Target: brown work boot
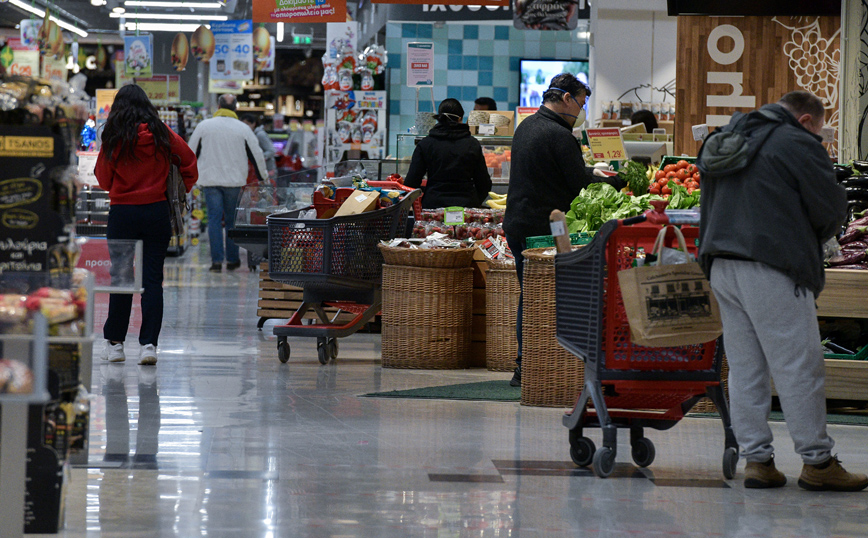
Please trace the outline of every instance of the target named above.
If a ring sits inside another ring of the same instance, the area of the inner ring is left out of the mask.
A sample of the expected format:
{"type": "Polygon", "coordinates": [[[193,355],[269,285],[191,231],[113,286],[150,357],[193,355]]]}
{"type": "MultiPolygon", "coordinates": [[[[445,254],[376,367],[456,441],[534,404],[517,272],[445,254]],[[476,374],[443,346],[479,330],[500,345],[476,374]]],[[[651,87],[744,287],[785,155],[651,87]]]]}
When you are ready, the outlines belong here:
{"type": "Polygon", "coordinates": [[[804,489],[814,491],[834,491],[851,492],[863,490],[868,486],[868,477],[864,474],[848,473],[841,465],[836,456],[832,456],[825,462],[815,465],[804,464],[803,469],[797,484],[804,489]]]}
{"type": "Polygon", "coordinates": [[[776,469],[773,455],[765,462],[747,462],[745,469],[744,480],[744,488],[771,488],[782,487],[786,484],[787,480],[785,475],[776,469]]]}

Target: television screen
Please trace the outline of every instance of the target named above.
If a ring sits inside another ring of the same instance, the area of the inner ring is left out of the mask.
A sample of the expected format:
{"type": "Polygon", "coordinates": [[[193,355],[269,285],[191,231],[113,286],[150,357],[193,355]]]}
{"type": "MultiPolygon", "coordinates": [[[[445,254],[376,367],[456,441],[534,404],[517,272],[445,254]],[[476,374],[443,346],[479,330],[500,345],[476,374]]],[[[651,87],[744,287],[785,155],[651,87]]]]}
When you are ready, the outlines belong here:
{"type": "Polygon", "coordinates": [[[519,107],[539,107],[542,103],[542,95],[548,88],[552,78],[561,73],[567,72],[574,75],[585,84],[589,85],[589,63],[587,59],[575,60],[555,60],[521,59],[519,68],[520,78],[519,107]]]}

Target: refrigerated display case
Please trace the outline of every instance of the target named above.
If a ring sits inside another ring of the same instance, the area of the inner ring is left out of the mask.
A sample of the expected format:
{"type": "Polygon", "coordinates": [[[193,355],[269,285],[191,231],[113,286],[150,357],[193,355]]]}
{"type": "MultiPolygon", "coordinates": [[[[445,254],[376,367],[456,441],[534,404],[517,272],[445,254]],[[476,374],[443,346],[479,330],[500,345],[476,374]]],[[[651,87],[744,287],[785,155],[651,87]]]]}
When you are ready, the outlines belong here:
{"type": "MultiPolygon", "coordinates": [[[[511,157],[512,136],[487,136],[475,135],[476,139],[480,142],[492,182],[494,186],[504,188],[509,183],[509,169],[511,157]]],[[[416,144],[425,136],[409,134],[398,134],[397,170],[402,176],[406,176],[416,144]]]]}

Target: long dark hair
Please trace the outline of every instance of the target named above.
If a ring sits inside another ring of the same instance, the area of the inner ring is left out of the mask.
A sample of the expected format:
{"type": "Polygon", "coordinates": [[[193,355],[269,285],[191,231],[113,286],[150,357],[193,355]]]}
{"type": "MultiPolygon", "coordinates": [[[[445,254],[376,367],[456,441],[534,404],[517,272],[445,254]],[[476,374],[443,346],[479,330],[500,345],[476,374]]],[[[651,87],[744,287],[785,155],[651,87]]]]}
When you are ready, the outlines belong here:
{"type": "Polygon", "coordinates": [[[132,158],[138,160],[134,152],[138,139],[138,126],[142,123],[146,123],[154,138],[158,154],[162,153],[168,158],[171,153],[171,144],[169,130],[160,119],[157,110],[150,101],[142,88],[134,84],[124,86],[117,92],[102,134],[102,142],[108,156],[114,156],[117,150],[117,160],[132,158]]]}

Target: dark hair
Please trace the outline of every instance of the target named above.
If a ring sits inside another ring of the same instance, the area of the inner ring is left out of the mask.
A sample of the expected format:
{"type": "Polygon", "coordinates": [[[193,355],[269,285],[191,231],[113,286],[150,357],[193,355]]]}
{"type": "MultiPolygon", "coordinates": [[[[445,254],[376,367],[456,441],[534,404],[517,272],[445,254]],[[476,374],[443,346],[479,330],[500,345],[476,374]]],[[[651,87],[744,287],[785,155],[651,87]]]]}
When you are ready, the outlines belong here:
{"type": "Polygon", "coordinates": [[[218,103],[218,108],[222,109],[226,109],[230,110],[235,111],[237,106],[237,99],[234,95],[230,94],[224,94],[219,96],[218,103]]]}
{"type": "Polygon", "coordinates": [[[648,110],[640,110],[633,113],[631,117],[631,124],[643,123],[645,125],[647,133],[652,133],[654,128],[658,128],[658,123],[654,114],[648,110]]]}
{"type": "Polygon", "coordinates": [[[480,97],[475,100],[475,105],[485,106],[489,110],[493,111],[497,110],[497,105],[496,101],[492,98],[488,97],[480,97]]]}
{"type": "Polygon", "coordinates": [[[437,121],[442,123],[453,122],[458,122],[464,115],[464,109],[458,100],[451,98],[447,98],[441,102],[438,108],[438,114],[434,116],[437,121]]]}
{"type": "Polygon", "coordinates": [[[543,103],[552,102],[558,102],[562,101],[565,93],[570,93],[573,97],[577,97],[580,92],[584,92],[586,97],[590,97],[591,91],[589,87],[579,80],[572,73],[562,73],[552,78],[549,88],[543,94],[543,103]]]}
{"type": "Polygon", "coordinates": [[[778,102],[778,103],[792,113],[797,118],[804,114],[810,114],[814,120],[821,118],[825,119],[825,108],[822,102],[818,97],[811,93],[806,91],[794,91],[784,95],[778,102]]]}
{"type": "Polygon", "coordinates": [[[249,123],[256,127],[259,125],[259,117],[253,114],[248,113],[241,116],[240,120],[246,123],[249,123]]]}
{"type": "Polygon", "coordinates": [[[134,84],[129,84],[120,88],[115,97],[102,134],[102,144],[109,156],[114,156],[116,150],[118,160],[130,158],[140,160],[135,154],[135,150],[138,140],[138,128],[140,124],[145,123],[153,136],[158,153],[162,153],[168,158],[171,153],[171,141],[169,131],[165,124],[160,120],[158,112],[142,88],[134,84]]]}

